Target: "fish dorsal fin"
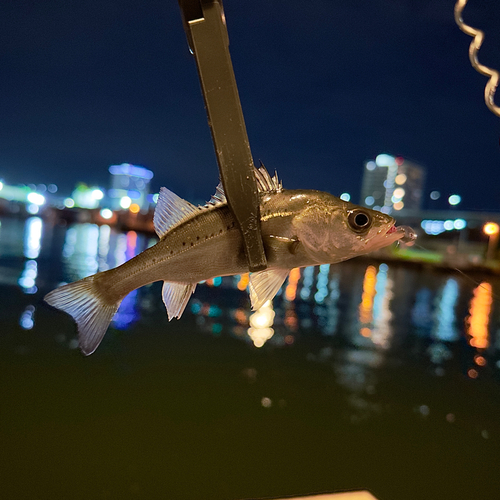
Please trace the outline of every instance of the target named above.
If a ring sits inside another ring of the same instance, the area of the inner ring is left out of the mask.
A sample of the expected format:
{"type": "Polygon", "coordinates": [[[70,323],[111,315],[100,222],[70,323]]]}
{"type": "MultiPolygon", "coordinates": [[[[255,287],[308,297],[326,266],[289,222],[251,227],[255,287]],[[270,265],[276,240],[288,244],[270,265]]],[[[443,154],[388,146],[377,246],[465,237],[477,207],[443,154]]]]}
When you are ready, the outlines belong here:
{"type": "Polygon", "coordinates": [[[250,297],[253,310],[256,310],[263,306],[268,300],[272,300],[289,274],[290,270],[286,269],[273,269],[256,272],[250,275],[249,287],[250,289],[250,297]]]}
{"type": "Polygon", "coordinates": [[[197,284],[191,284],[175,283],[164,281],[162,292],[162,298],[166,308],[169,320],[169,321],[175,318],[179,319],[182,315],[192,294],[194,293],[197,284]]]}
{"type": "Polygon", "coordinates": [[[265,167],[261,161],[259,169],[255,168],[255,175],[259,192],[281,192],[283,188],[282,187],[282,183],[279,181],[277,171],[272,178],[265,167]]]}
{"type": "Polygon", "coordinates": [[[153,219],[156,233],[161,238],[175,225],[192,215],[199,212],[199,209],[189,202],[181,198],[171,191],[164,187],[161,187],[153,219]]]}
{"type": "Polygon", "coordinates": [[[207,207],[208,206],[212,205],[213,206],[225,203],[227,203],[227,201],[225,193],[223,188],[222,183],[219,183],[216,188],[216,192],[215,193],[207,203],[207,207]]]}

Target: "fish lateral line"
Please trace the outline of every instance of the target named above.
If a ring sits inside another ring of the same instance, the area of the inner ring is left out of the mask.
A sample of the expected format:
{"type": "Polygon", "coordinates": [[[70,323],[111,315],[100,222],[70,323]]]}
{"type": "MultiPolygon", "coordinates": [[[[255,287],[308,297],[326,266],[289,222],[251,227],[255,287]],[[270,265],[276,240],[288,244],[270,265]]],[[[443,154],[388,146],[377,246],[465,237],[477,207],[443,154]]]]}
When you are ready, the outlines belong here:
{"type": "MultiPolygon", "coordinates": [[[[155,281],[163,281],[162,297],[169,320],[181,317],[198,283],[211,277],[234,275],[248,272],[248,265],[242,251],[242,236],[228,205],[221,184],[205,207],[195,206],[166,188],[161,188],[153,218],[154,226],[159,242],[117,267],[60,287],[48,293],[43,299],[50,305],[72,316],[77,325],[80,348],[85,355],[92,354],[101,342],[123,298],[131,291],[155,281]],[[165,263],[180,255],[184,256],[176,262],[165,263]],[[200,245],[208,242],[207,248],[200,245]]],[[[250,301],[254,310],[273,299],[293,268],[336,263],[385,247],[407,236],[406,229],[394,230],[395,221],[391,216],[344,201],[328,193],[314,190],[293,190],[285,192],[276,173],[272,178],[262,164],[255,172],[261,205],[265,208],[261,233],[265,239],[268,269],[249,274],[250,301]]]]}

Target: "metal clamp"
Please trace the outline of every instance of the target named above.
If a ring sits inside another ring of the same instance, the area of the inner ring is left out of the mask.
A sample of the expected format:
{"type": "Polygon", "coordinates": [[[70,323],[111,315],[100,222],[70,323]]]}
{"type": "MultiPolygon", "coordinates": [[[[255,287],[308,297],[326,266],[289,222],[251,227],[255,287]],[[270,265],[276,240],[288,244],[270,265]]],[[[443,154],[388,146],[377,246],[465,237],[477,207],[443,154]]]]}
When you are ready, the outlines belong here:
{"type": "Polygon", "coordinates": [[[229,51],[229,44],[223,9],[221,0],[179,0],[184,26],[190,49],[195,57],[196,62],[221,178],[228,203],[239,225],[243,238],[245,251],[250,272],[266,269],[267,263],[260,228],[260,201],[254,171],[254,166],[229,51]]]}

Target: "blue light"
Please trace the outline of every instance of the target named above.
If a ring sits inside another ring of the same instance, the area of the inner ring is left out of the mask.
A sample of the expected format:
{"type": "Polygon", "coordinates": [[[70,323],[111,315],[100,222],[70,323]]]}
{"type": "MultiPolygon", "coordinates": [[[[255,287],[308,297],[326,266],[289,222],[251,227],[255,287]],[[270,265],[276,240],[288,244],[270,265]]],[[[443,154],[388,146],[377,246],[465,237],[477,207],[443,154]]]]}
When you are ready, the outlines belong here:
{"type": "Polygon", "coordinates": [[[153,175],[153,172],[143,167],[133,165],[128,163],[124,163],[120,165],[113,165],[109,167],[109,172],[114,175],[128,175],[148,180],[152,179],[153,175]]]}
{"type": "Polygon", "coordinates": [[[391,166],[395,164],[395,159],[393,156],[386,154],[381,154],[376,157],[375,161],[377,166],[382,167],[387,167],[391,166]]]}
{"type": "Polygon", "coordinates": [[[446,220],[443,225],[445,230],[448,231],[453,230],[454,228],[454,221],[450,220],[446,220]]]}

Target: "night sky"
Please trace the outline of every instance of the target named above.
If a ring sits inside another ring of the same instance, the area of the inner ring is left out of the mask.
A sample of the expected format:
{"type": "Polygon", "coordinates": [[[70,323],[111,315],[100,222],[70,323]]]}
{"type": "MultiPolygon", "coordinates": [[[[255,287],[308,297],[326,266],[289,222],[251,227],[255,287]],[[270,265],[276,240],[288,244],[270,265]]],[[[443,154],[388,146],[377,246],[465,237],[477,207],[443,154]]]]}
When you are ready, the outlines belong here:
{"type": "MultiPolygon", "coordinates": [[[[279,172],[285,187],[322,189],[338,195],[346,190],[358,202],[364,161],[382,152],[403,156],[427,167],[426,207],[445,208],[445,197],[431,205],[427,194],[436,188],[446,196],[455,192],[463,196],[460,208],[500,210],[500,120],[488,110],[482,97],[487,79],[470,66],[467,52],[471,39],[457,28],[453,19],[454,0],[364,0],[256,1],[224,0],[231,53],[254,159],[279,172]]],[[[0,177],[9,183],[56,183],[68,195],[77,181],[108,187],[108,165],[127,162],[143,165],[154,171],[153,189],[163,185],[190,199],[209,199],[218,181],[218,171],[193,58],[188,50],[177,1],[48,0],[3,2],[0,8],[1,75],[0,86],[0,177]]],[[[500,5],[498,0],[470,0],[464,12],[464,21],[485,31],[486,37],[478,60],[500,70],[500,5]]]]}

